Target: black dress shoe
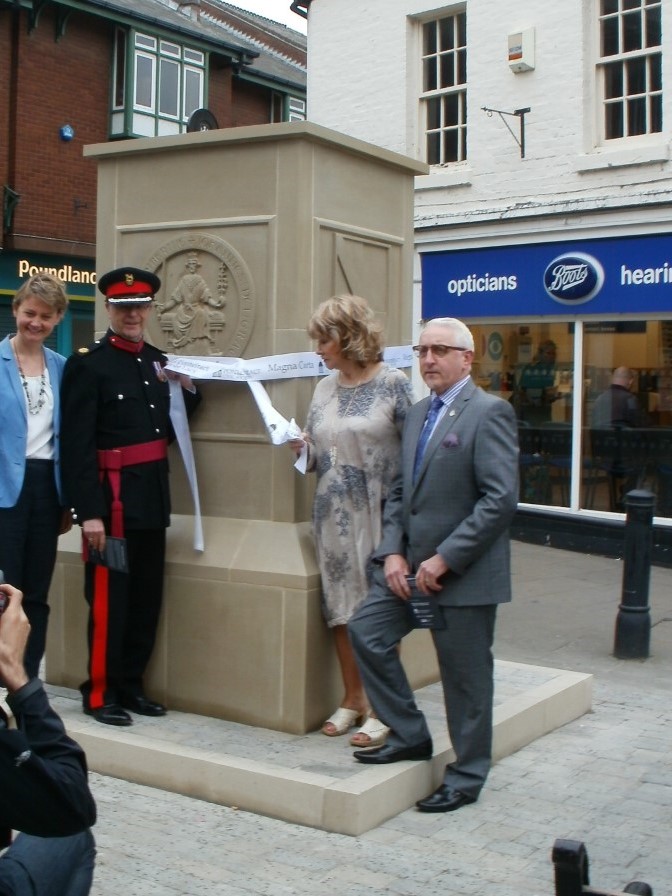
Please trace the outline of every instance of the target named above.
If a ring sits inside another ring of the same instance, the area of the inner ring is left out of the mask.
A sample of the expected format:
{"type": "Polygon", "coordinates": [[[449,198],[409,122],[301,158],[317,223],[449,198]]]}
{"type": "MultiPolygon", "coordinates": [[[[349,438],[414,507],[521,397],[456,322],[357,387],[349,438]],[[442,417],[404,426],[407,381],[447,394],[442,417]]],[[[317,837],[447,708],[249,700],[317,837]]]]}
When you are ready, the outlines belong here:
{"type": "Polygon", "coordinates": [[[407,747],[395,747],[387,744],[377,748],[365,750],[358,750],[353,753],[354,758],[363,763],[372,764],[385,764],[408,760],[424,760],[432,758],[433,746],[431,738],[416,745],[407,747]]]}
{"type": "Polygon", "coordinates": [[[123,697],[121,703],[124,708],[141,715],[157,717],[166,715],[167,711],[165,706],[149,699],[143,695],[128,695],[123,697]]]}
{"type": "Polygon", "coordinates": [[[91,716],[97,721],[106,724],[116,726],[129,726],[133,724],[131,716],[120,706],[116,704],[109,704],[98,708],[91,708],[84,705],[84,713],[91,716]]]}
{"type": "Polygon", "coordinates": [[[454,811],[465,805],[476,802],[476,798],[465,794],[451,788],[443,783],[432,795],[416,802],[416,806],[419,811],[429,813],[440,813],[454,811]]]}

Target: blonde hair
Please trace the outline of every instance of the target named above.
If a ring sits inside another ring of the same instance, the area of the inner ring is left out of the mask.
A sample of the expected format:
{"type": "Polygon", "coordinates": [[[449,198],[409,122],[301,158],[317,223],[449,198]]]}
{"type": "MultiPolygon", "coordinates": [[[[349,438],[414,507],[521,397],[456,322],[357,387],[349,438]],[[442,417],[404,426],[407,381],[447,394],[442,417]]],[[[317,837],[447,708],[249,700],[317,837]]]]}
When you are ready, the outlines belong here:
{"type": "Polygon", "coordinates": [[[32,296],[40,300],[61,315],[65,314],[68,304],[68,298],[66,294],[64,283],[58,278],[48,273],[41,273],[31,277],[24,282],[15,294],[12,303],[12,307],[15,311],[27,299],[32,296]]]}
{"type": "Polygon", "coordinates": [[[344,358],[358,362],[363,365],[376,362],[382,359],[383,344],[382,327],[375,319],[374,313],[364,298],[353,295],[338,295],[330,298],[320,304],[313,314],[307,326],[308,335],[314,340],[325,339],[332,339],[337,342],[344,358]]]}

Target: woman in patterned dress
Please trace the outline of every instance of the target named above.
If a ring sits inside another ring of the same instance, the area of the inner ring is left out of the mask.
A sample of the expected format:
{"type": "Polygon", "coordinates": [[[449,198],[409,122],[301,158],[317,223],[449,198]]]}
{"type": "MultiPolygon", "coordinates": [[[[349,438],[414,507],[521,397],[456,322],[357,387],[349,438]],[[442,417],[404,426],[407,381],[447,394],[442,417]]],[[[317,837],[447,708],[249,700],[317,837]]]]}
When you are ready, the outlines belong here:
{"type": "Polygon", "coordinates": [[[305,443],[308,447],[308,469],[317,473],[317,483],[313,507],[313,530],[322,582],[323,610],[327,624],[332,630],[344,685],[344,696],[339,707],[321,728],[327,736],[341,735],[366,718],[364,725],[351,739],[353,746],[367,747],[382,744],[389,730],[377,719],[367,715],[368,704],[349,639],[347,622],[367,594],[366,563],[381,536],[383,506],[400,461],[400,437],[406,413],[413,400],[410,383],[404,373],[383,363],[381,328],[366,300],[352,295],[331,297],[317,308],[307,327],[309,336],[317,342],[317,353],[327,369],[338,372],[319,381],[311,402],[305,434],[290,445],[298,453],[305,443]]]}

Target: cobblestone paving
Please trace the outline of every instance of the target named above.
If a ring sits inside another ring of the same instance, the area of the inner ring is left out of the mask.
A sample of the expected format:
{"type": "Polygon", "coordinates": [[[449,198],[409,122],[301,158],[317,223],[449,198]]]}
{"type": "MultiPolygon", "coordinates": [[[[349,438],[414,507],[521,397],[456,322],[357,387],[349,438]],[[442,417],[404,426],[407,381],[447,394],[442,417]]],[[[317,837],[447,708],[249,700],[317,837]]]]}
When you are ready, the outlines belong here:
{"type": "MultiPolygon", "coordinates": [[[[653,569],[651,579],[651,656],[645,660],[617,660],[611,655],[623,570],[619,561],[515,543],[514,548],[515,603],[500,612],[496,648],[498,659],[590,672],[596,677],[593,712],[496,763],[479,802],[447,816],[424,815],[410,809],[356,839],[302,827],[93,774],[92,782],[100,813],[95,830],[99,853],[93,896],[225,896],[237,894],[340,896],[375,894],[438,896],[491,893],[500,896],[552,896],[554,889],[551,851],[555,838],[581,839],[587,845],[593,887],[618,890],[633,878],[649,882],[656,896],[671,894],[670,825],[672,814],[672,570],[653,569]]],[[[341,746],[325,738],[326,746],[343,756],[341,746]]],[[[260,746],[269,750],[276,734],[268,732],[271,741],[260,746]]]]}

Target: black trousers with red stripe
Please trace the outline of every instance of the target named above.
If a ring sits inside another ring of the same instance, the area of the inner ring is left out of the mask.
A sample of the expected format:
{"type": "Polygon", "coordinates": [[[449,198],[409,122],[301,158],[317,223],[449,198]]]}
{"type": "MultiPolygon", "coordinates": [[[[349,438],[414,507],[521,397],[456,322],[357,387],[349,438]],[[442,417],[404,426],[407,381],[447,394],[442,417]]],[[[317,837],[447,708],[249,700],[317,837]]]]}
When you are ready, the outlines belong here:
{"type": "Polygon", "coordinates": [[[122,573],[87,562],[85,568],[85,597],[89,605],[88,644],[89,648],[88,679],[80,686],[85,708],[97,709],[105,705],[118,704],[124,697],[143,693],[143,677],[154,647],[163,594],[166,531],[162,529],[130,530],[125,533],[129,571],[122,573]]]}

